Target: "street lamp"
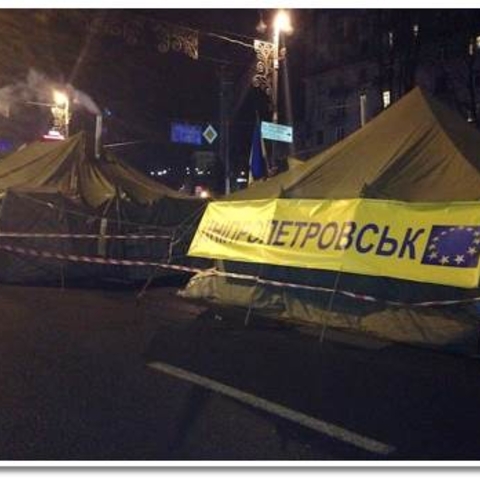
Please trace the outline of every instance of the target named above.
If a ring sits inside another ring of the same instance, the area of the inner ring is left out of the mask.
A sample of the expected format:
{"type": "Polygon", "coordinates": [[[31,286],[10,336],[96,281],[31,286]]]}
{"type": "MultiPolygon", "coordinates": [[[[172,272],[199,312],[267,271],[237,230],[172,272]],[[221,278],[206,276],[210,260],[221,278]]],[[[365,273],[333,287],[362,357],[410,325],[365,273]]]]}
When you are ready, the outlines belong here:
{"type": "MultiPolygon", "coordinates": [[[[289,14],[284,10],[279,10],[276,15],[273,22],[273,42],[258,40],[254,40],[254,47],[257,57],[256,71],[252,79],[253,86],[264,91],[272,99],[273,122],[278,124],[278,75],[280,56],[280,35],[282,31],[288,34],[293,32],[289,14]]],[[[257,27],[258,32],[263,34],[267,31],[267,27],[262,17],[257,27]]]]}
{"type": "MultiPolygon", "coordinates": [[[[254,44],[257,60],[255,72],[252,78],[252,85],[264,91],[271,100],[272,112],[272,122],[278,124],[278,82],[280,55],[280,36],[282,32],[289,34],[293,32],[289,14],[284,10],[278,10],[272,23],[273,37],[273,41],[271,42],[255,39],[254,44]]],[[[275,158],[275,143],[273,141],[270,160],[268,163],[269,173],[272,174],[276,171],[275,158]]],[[[267,30],[267,26],[261,16],[257,29],[258,32],[264,34],[267,30]]]]}
{"type": "Polygon", "coordinates": [[[290,20],[289,14],[284,10],[279,10],[275,17],[273,25],[273,67],[272,90],[273,113],[272,118],[273,123],[278,123],[278,81],[279,61],[280,39],[280,33],[284,32],[288,34],[292,33],[293,29],[290,20]]]}
{"type": "Polygon", "coordinates": [[[51,111],[54,118],[55,127],[68,139],[69,133],[69,123],[71,115],[69,109],[69,103],[70,103],[68,95],[62,91],[54,90],[53,93],[53,99],[54,103],[51,108],[51,111]]]}

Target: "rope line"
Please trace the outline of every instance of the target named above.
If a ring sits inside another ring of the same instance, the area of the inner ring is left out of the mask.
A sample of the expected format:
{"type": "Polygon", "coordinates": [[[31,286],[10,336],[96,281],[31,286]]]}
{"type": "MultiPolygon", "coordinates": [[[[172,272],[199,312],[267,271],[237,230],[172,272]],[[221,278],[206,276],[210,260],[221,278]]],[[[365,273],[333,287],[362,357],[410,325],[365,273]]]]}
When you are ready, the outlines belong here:
{"type": "Polygon", "coordinates": [[[0,232],[0,237],[9,238],[48,238],[71,239],[114,239],[123,240],[156,239],[170,239],[173,237],[166,235],[147,234],[143,235],[131,234],[121,234],[117,235],[109,234],[73,234],[43,233],[29,233],[7,232],[0,232]]]}
{"type": "Polygon", "coordinates": [[[409,303],[389,300],[345,290],[335,289],[326,287],[314,286],[272,280],[245,274],[240,274],[220,271],[216,269],[204,269],[189,267],[167,263],[138,260],[126,260],[91,256],[60,254],[52,252],[0,244],[0,250],[16,254],[52,259],[65,260],[74,262],[131,266],[150,266],[178,271],[194,273],[203,273],[202,277],[192,278],[190,281],[191,285],[207,276],[216,276],[235,279],[254,281],[258,284],[267,285],[278,287],[328,293],[334,293],[358,300],[374,303],[382,303],[390,306],[399,307],[423,307],[444,306],[473,303],[480,301],[480,296],[469,298],[459,299],[426,301],[409,303]]]}
{"type": "MultiPolygon", "coordinates": [[[[80,212],[66,208],[60,207],[50,202],[38,199],[39,198],[32,197],[27,194],[21,193],[16,194],[20,197],[41,205],[46,206],[61,213],[68,213],[74,215],[78,217],[85,218],[91,220],[101,220],[107,217],[102,217],[95,213],[92,214],[80,212]]],[[[140,227],[147,228],[158,231],[170,231],[173,227],[165,227],[144,223],[135,222],[127,221],[121,221],[124,226],[140,227]]],[[[106,218],[110,221],[112,219],[106,218]]]]}

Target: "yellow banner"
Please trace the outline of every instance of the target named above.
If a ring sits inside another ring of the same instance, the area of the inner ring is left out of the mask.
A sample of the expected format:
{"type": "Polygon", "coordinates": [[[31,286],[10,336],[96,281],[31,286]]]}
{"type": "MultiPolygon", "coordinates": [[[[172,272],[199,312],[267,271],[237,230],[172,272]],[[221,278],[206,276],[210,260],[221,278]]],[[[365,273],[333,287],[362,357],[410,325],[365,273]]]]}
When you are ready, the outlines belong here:
{"type": "Polygon", "coordinates": [[[192,256],[346,272],[403,279],[469,288],[477,287],[479,282],[480,227],[480,202],[461,202],[445,204],[431,203],[416,204],[392,201],[365,199],[339,200],[302,200],[276,199],[269,200],[226,202],[213,202],[209,204],[188,252],[192,256]]]}

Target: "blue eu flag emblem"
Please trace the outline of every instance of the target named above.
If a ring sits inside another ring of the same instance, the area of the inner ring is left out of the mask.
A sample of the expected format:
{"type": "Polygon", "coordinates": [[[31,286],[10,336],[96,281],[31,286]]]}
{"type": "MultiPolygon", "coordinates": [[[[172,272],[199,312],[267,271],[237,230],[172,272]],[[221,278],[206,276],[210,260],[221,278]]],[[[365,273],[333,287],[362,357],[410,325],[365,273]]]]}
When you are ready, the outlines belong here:
{"type": "Polygon", "coordinates": [[[421,264],[428,265],[444,266],[462,268],[477,268],[480,252],[480,226],[456,226],[434,225],[431,230],[421,264]]]}

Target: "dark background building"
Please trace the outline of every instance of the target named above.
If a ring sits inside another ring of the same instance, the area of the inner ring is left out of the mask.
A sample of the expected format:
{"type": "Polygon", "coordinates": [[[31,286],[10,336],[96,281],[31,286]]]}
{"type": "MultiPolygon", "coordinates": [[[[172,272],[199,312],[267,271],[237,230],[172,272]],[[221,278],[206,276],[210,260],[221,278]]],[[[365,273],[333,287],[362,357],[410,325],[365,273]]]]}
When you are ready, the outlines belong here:
{"type": "Polygon", "coordinates": [[[364,121],[373,117],[412,88],[417,85],[446,102],[472,124],[478,126],[480,87],[480,10],[379,10],[311,10],[306,25],[306,46],[307,74],[305,78],[305,120],[302,126],[297,149],[300,156],[307,157],[326,148],[359,128],[362,122],[362,100],[364,121]]]}

